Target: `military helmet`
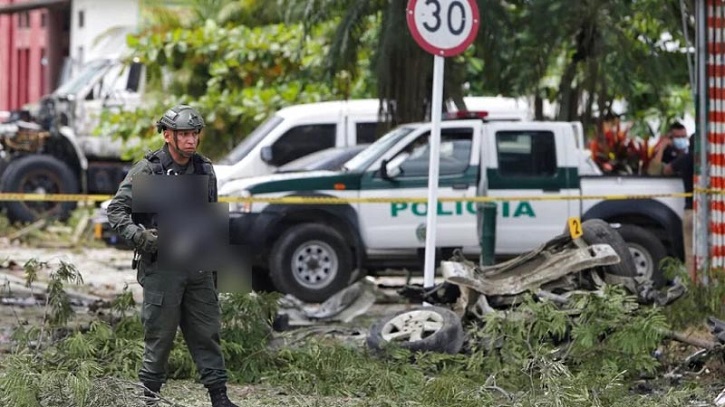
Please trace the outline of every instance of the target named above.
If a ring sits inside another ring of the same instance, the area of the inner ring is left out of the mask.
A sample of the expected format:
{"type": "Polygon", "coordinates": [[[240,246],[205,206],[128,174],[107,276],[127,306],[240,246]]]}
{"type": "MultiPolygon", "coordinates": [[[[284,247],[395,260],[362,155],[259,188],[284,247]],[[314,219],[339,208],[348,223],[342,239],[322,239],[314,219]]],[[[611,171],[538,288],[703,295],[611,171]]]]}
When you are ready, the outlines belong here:
{"type": "Polygon", "coordinates": [[[188,105],[178,105],[166,111],[162,117],[157,123],[157,130],[160,134],[164,129],[177,130],[193,130],[200,132],[205,125],[204,120],[197,110],[188,105]]]}

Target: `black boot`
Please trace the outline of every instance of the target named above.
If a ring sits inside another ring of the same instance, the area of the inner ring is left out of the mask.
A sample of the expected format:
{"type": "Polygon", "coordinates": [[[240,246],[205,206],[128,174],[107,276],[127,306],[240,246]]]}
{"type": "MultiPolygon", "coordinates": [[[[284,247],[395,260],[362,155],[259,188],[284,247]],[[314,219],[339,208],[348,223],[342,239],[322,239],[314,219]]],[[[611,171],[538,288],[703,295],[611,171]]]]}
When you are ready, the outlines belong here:
{"type": "Polygon", "coordinates": [[[145,387],[144,392],[145,402],[147,406],[154,406],[158,405],[159,397],[153,393],[159,394],[162,384],[161,382],[141,382],[145,387]]]}
{"type": "Polygon", "coordinates": [[[210,398],[212,403],[212,407],[239,407],[239,406],[231,402],[227,396],[226,391],[227,391],[225,383],[219,385],[215,385],[211,387],[208,387],[210,398]]]}

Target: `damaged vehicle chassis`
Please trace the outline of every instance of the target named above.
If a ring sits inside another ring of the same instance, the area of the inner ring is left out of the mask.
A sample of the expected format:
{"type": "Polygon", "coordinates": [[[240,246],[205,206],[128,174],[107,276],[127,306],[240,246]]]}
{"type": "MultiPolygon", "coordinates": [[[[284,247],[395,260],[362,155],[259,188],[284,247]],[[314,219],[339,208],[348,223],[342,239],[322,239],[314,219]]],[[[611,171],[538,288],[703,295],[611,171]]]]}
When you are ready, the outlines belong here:
{"type": "Polygon", "coordinates": [[[529,252],[502,263],[490,266],[481,266],[467,260],[458,251],[451,260],[440,262],[444,282],[427,290],[420,287],[406,286],[400,293],[412,300],[423,301],[432,305],[395,313],[379,320],[371,327],[367,340],[368,347],[379,352],[392,343],[413,351],[428,351],[448,353],[459,353],[464,345],[463,321],[482,322],[487,314],[512,309],[525,293],[533,293],[537,298],[552,301],[563,306],[572,294],[584,292],[595,293],[605,285],[622,285],[643,304],[652,303],[666,305],[685,294],[684,286],[677,281],[662,291],[654,289],[653,283],[637,277],[634,261],[623,239],[613,227],[600,219],[591,219],[582,224],[583,233],[576,237],[567,232],[557,236],[529,252]]]}

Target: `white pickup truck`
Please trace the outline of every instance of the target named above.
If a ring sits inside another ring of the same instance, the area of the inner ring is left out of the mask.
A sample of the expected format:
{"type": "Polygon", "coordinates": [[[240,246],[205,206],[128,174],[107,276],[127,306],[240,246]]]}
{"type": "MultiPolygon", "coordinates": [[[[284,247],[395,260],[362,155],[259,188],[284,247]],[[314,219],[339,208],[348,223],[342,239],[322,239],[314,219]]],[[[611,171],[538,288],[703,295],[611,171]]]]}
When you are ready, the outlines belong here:
{"type": "MultiPolygon", "coordinates": [[[[684,258],[683,240],[681,232],[684,198],[674,197],[605,200],[585,198],[592,195],[625,194],[641,195],[682,193],[683,187],[680,178],[603,176],[589,158],[584,142],[580,124],[564,122],[486,122],[482,120],[443,121],[441,128],[439,197],[560,197],[569,199],[513,200],[497,201],[496,256],[514,256],[533,249],[563,231],[568,217],[599,218],[617,226],[637,262],[637,272],[660,283],[664,280],[658,262],[666,256],[684,258]]],[[[267,272],[276,288],[306,301],[321,301],[348,284],[359,269],[371,272],[387,267],[421,267],[425,243],[426,203],[277,204],[240,202],[231,204],[232,242],[251,246],[257,271],[267,272]]],[[[236,180],[226,183],[220,190],[220,197],[276,197],[299,196],[352,198],[423,198],[427,196],[430,122],[401,125],[386,134],[346,164],[344,170],[273,175],[236,180]]],[[[438,202],[437,245],[444,257],[457,247],[476,259],[480,252],[476,202],[438,202]]]]}

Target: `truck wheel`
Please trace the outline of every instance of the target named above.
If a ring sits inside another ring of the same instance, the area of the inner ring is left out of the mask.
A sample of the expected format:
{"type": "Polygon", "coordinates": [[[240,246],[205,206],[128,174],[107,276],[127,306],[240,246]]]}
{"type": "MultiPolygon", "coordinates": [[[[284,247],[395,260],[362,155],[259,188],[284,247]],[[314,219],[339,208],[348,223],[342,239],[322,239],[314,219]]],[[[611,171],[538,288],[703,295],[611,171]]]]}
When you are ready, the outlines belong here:
{"type": "Polygon", "coordinates": [[[607,272],[617,276],[629,277],[633,277],[637,276],[635,262],[628,246],[623,236],[619,233],[606,222],[600,219],[589,219],[582,223],[583,236],[582,237],[585,242],[589,244],[598,244],[602,243],[609,244],[614,250],[620,258],[620,262],[616,264],[605,266],[607,272]]]}
{"type": "Polygon", "coordinates": [[[294,226],[283,234],[274,245],[270,255],[270,276],[276,288],[285,293],[290,294],[305,302],[323,302],[331,296],[346,287],[351,277],[352,269],[352,253],[344,239],[336,230],[324,225],[307,223],[294,226]]]}
{"type": "MultiPolygon", "coordinates": [[[[79,183],[73,171],[61,161],[54,157],[47,155],[28,155],[12,161],[6,169],[0,182],[0,189],[6,193],[55,193],[76,194],[80,192],[79,183]]],[[[6,205],[8,218],[13,222],[33,222],[42,217],[52,217],[64,221],[68,219],[72,210],[77,206],[77,202],[45,202],[23,201],[8,201],[6,205]]]]}
{"type": "Polygon", "coordinates": [[[455,313],[448,309],[434,306],[427,306],[395,313],[380,320],[371,327],[366,343],[373,351],[381,351],[390,343],[412,351],[423,351],[456,354],[462,349],[464,338],[461,320],[455,313]]]}
{"type": "Polygon", "coordinates": [[[660,266],[660,261],[668,255],[665,247],[657,236],[651,232],[639,226],[628,224],[623,224],[618,230],[625,241],[634,260],[636,272],[638,277],[643,277],[653,282],[655,288],[661,288],[665,283],[664,273],[660,266]]]}

